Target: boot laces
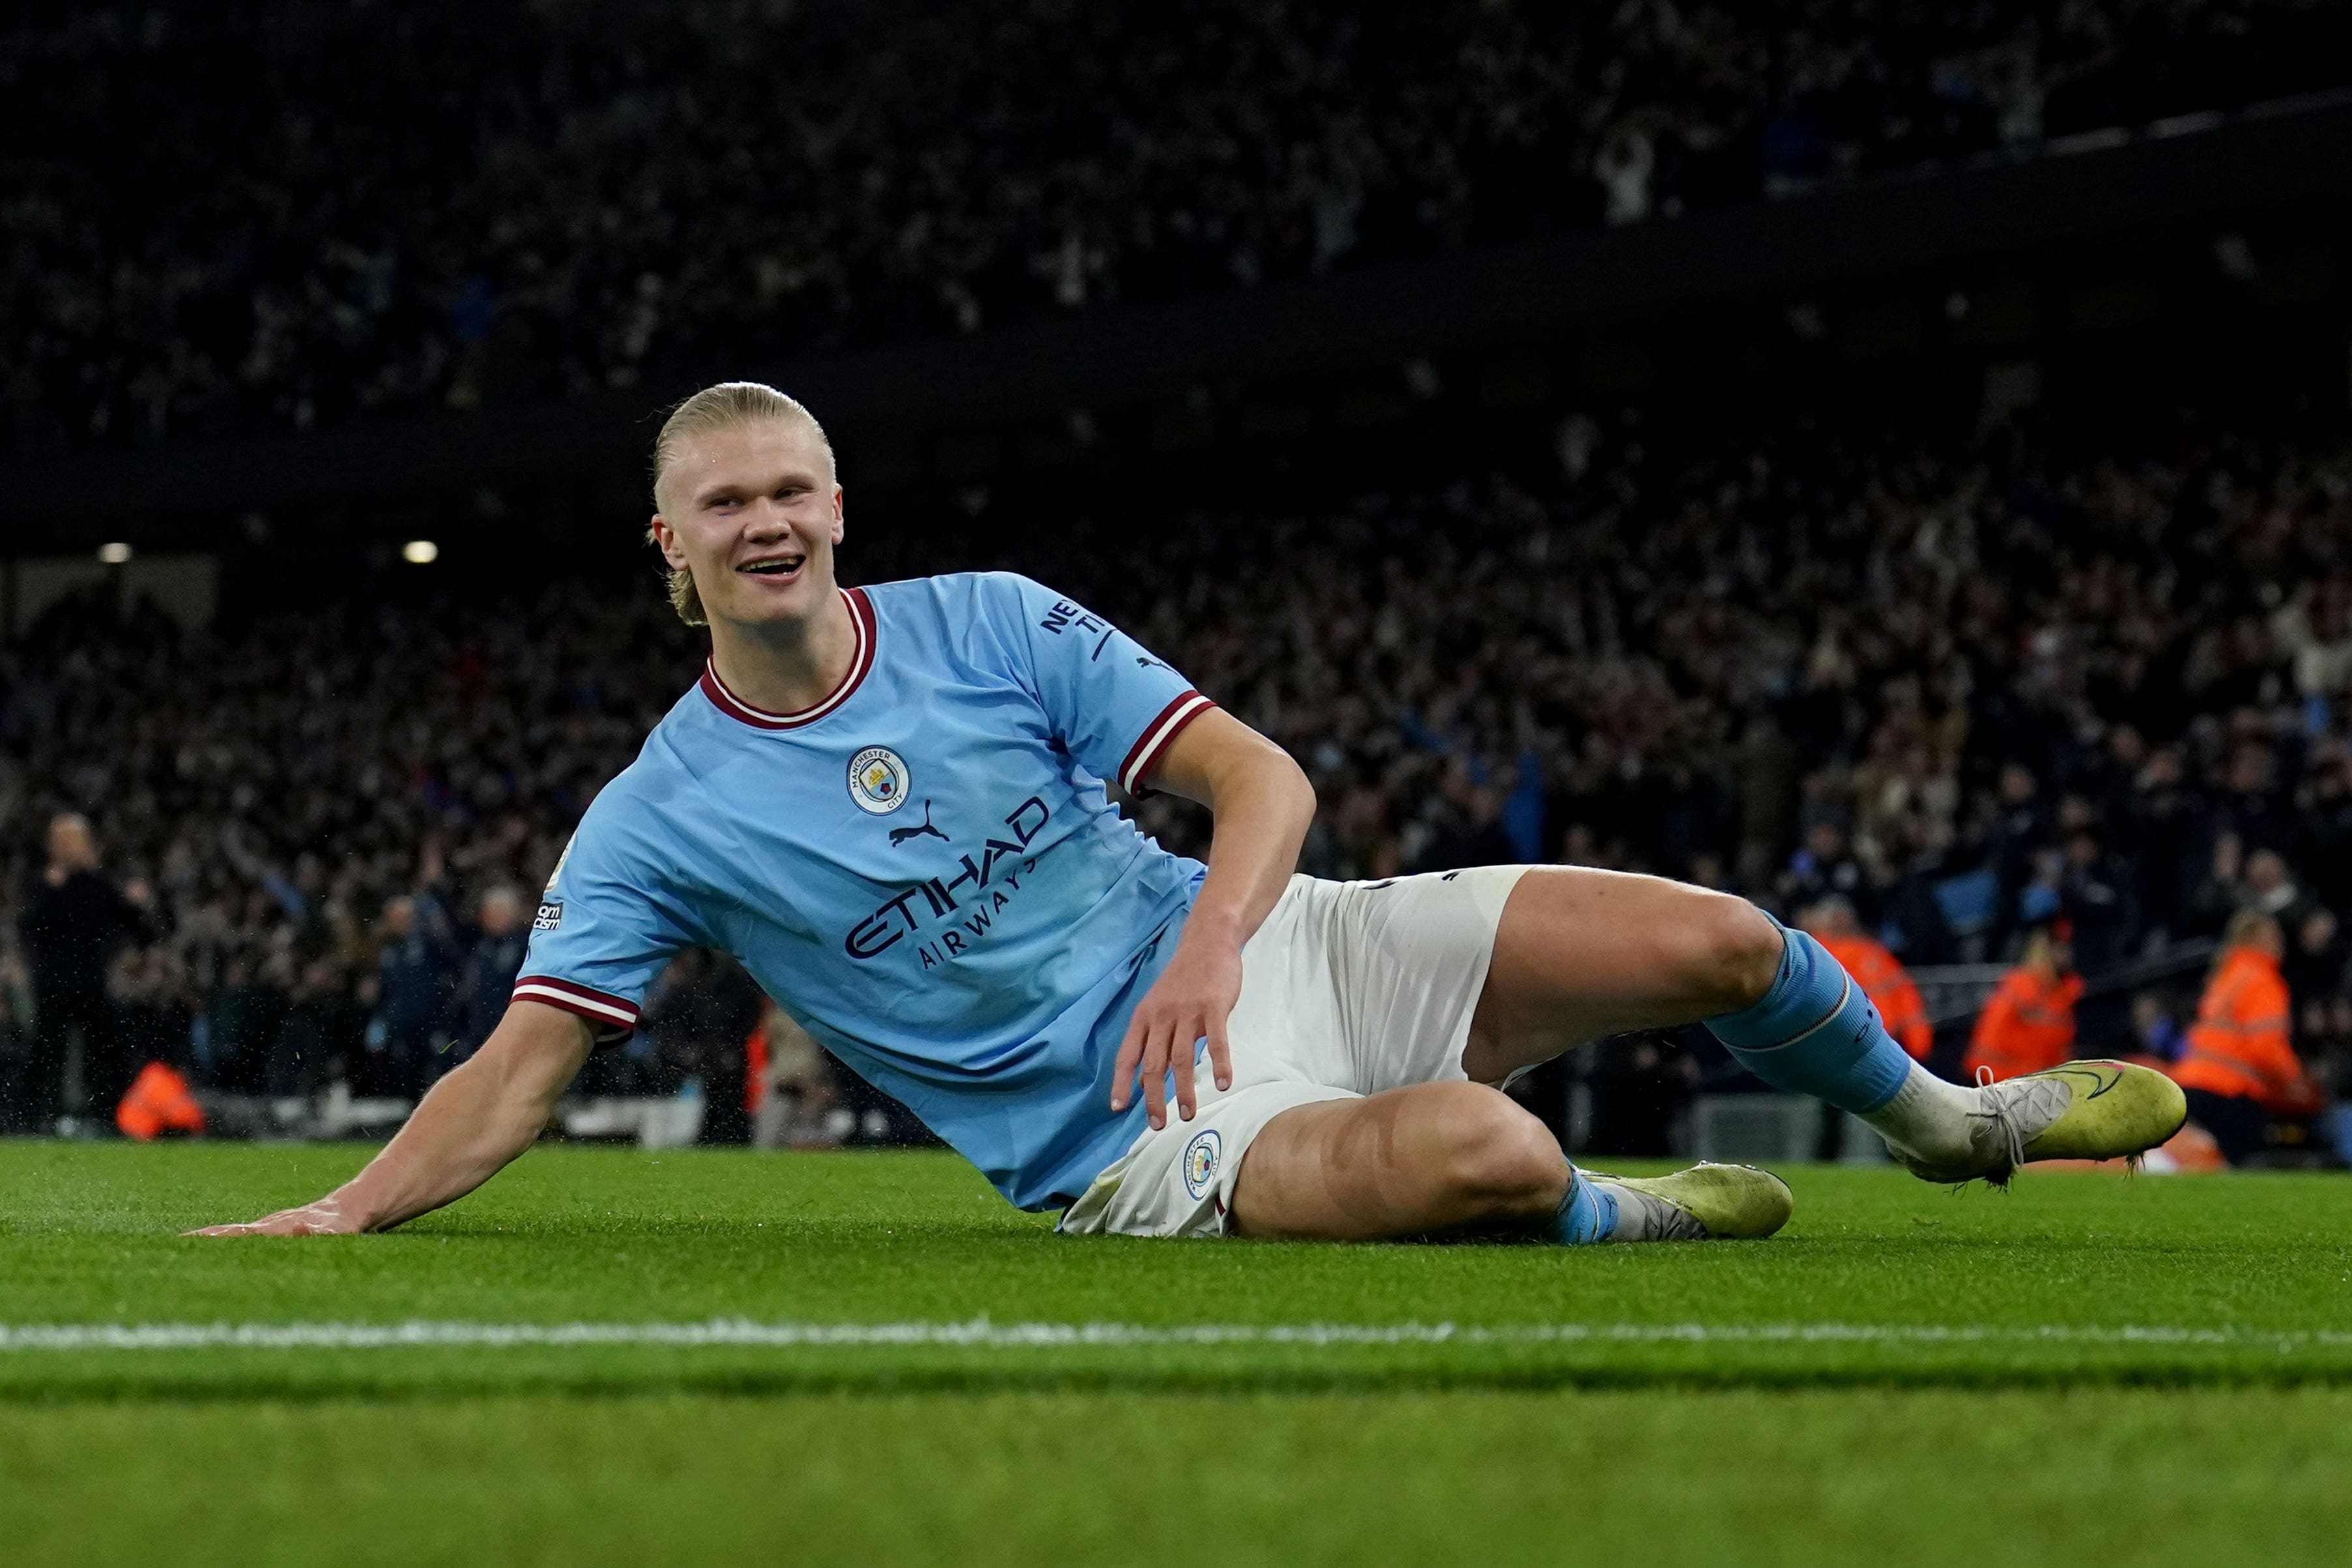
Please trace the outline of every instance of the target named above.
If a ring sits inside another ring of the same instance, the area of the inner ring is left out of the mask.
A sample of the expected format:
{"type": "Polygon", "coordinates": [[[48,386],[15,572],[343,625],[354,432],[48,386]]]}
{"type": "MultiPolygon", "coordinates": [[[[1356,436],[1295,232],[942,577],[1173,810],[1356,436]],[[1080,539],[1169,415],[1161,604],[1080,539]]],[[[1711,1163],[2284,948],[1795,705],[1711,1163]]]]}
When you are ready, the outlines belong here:
{"type": "Polygon", "coordinates": [[[2058,1080],[2031,1076],[1996,1083],[1991,1068],[1980,1065],[1977,1070],[1977,1084],[1984,1109],[1979,1114],[1990,1122],[1996,1138],[2004,1145],[2009,1159],[2008,1171],[2014,1171],[2027,1163],[2025,1146],[2028,1139],[2044,1130],[2071,1098],[2065,1085],[2058,1080]],[[2053,1111],[2029,1131],[2021,1122],[2019,1111],[2034,1112],[2046,1109],[2053,1111]],[[2039,1102],[2060,1098],[2062,1104],[2048,1108],[2039,1102]],[[2054,1095],[2042,1093],[2045,1089],[2056,1091],[2054,1095]]]}

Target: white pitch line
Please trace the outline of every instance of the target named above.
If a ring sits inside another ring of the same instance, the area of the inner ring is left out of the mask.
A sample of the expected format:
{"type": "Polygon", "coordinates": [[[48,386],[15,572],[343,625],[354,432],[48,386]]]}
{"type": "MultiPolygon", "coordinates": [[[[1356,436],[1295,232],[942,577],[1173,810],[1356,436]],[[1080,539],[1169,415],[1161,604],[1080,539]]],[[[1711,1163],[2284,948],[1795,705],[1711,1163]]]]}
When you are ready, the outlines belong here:
{"type": "Polygon", "coordinates": [[[576,1322],[542,1324],[421,1321],[387,1324],[348,1322],[193,1322],[0,1325],[0,1352],[241,1349],[268,1351],[627,1346],[789,1348],[960,1347],[999,1350],[1250,1345],[1316,1348],[1438,1344],[1514,1346],[1590,1343],[1875,1343],[1926,1345],[1976,1343],[2253,1347],[2284,1352],[2352,1345],[2352,1331],[2167,1326],[2035,1326],[1657,1323],[1465,1325],[1449,1322],[1255,1324],[999,1323],[979,1318],[959,1322],[821,1323],[721,1319],[699,1322],[576,1322]]]}

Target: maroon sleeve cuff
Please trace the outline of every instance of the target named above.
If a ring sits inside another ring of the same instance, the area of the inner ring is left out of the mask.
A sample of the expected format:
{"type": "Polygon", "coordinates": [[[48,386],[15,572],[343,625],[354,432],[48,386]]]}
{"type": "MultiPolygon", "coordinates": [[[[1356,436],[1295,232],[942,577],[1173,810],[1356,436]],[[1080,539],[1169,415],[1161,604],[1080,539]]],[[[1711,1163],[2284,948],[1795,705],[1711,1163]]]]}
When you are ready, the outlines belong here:
{"type": "Polygon", "coordinates": [[[510,1000],[537,1002],[572,1013],[590,1023],[599,1045],[623,1040],[635,1030],[640,1010],[633,1002],[575,983],[544,975],[524,975],[516,982],[510,1000]]]}
{"type": "Polygon", "coordinates": [[[1144,787],[1143,780],[1180,733],[1202,713],[1217,706],[1196,690],[1187,690],[1167,705],[1137,739],[1118,772],[1117,783],[1129,795],[1139,798],[1152,793],[1144,787]]]}

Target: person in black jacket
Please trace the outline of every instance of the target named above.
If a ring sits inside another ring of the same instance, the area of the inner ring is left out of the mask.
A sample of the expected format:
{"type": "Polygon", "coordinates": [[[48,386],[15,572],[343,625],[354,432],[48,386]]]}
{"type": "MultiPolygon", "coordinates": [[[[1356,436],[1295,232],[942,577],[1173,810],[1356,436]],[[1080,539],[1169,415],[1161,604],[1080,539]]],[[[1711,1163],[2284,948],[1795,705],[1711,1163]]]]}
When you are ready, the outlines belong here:
{"type": "Polygon", "coordinates": [[[446,919],[431,893],[395,897],[385,904],[381,923],[376,1008],[367,1034],[373,1092],[413,1100],[422,1093],[434,1054],[446,1037],[446,1018],[457,974],[446,919]]]}
{"type": "Polygon", "coordinates": [[[436,1058],[428,1076],[436,1079],[469,1058],[484,1042],[504,1015],[529,942],[530,933],[524,925],[522,899],[515,888],[494,885],[482,897],[478,907],[474,937],[464,959],[452,1001],[451,1037],[448,1047],[436,1058]]]}
{"type": "Polygon", "coordinates": [[[31,979],[35,1016],[33,1047],[12,1121],[29,1131],[46,1131],[63,1109],[59,1103],[69,1038],[78,1027],[83,1039],[83,1079],[89,1115],[110,1126],[117,1102],[129,1085],[131,1065],[121,1047],[114,1006],[107,993],[108,969],[121,949],[149,935],[148,889],[137,879],[120,889],[101,874],[91,825],[77,813],[54,817],[47,834],[47,864],[33,881],[19,918],[19,931],[31,979]]]}

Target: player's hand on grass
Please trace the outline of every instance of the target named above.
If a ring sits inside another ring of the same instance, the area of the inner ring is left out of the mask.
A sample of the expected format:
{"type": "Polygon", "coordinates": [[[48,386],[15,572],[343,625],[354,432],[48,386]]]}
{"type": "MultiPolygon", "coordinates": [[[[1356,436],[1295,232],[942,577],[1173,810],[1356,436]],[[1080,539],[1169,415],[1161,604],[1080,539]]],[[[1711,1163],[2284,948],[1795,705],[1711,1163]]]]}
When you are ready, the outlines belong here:
{"type": "Polygon", "coordinates": [[[302,1206],[282,1210],[253,1222],[219,1225],[183,1233],[192,1237],[307,1236],[355,1234],[365,1228],[355,1216],[345,1215],[339,1199],[331,1195],[302,1206]]]}
{"type": "Polygon", "coordinates": [[[1244,970],[1239,947],[1204,930],[1188,929],[1170,963],[1136,1008],[1117,1058],[1110,1102],[1113,1111],[1124,1111],[1130,1102],[1139,1071],[1150,1125],[1156,1130],[1167,1124],[1167,1077],[1173,1068],[1178,1115],[1189,1121],[1196,1110],[1194,1063],[1196,1043],[1205,1037],[1215,1082],[1220,1090],[1231,1087],[1232,1075],[1226,1033],[1227,1020],[1239,997],[1244,970]]]}

